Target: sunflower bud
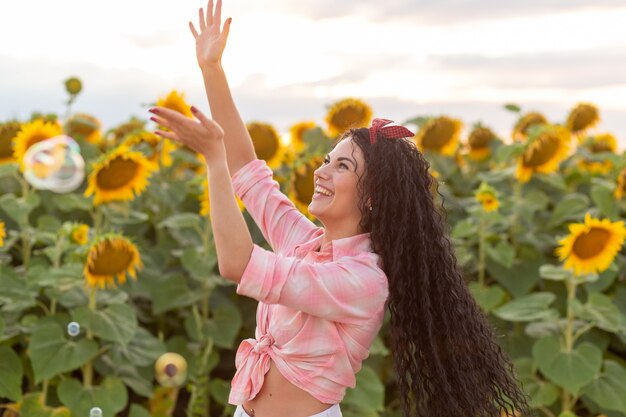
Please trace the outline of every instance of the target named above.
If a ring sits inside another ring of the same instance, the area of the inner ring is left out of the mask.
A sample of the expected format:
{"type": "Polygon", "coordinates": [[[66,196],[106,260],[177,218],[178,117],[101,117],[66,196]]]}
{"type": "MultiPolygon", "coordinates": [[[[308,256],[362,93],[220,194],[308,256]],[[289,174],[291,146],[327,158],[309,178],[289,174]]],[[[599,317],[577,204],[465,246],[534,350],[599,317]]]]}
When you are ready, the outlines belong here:
{"type": "Polygon", "coordinates": [[[160,385],[167,387],[177,387],[183,384],[187,375],[187,363],[184,357],[176,353],[169,352],[160,356],[155,363],[155,376],[160,385]]]}
{"type": "Polygon", "coordinates": [[[70,95],[74,96],[80,93],[82,89],[82,83],[79,78],[75,77],[71,77],[67,79],[66,79],[64,83],[65,83],[66,90],[70,95]]]}

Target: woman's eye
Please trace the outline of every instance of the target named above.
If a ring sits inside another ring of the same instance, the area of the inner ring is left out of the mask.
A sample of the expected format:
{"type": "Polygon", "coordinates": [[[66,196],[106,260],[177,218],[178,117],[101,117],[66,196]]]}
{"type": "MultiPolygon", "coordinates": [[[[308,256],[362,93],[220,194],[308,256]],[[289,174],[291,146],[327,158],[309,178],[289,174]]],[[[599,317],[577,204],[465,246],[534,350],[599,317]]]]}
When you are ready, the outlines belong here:
{"type": "Polygon", "coordinates": [[[348,166],[346,164],[342,163],[338,166],[342,167],[342,166],[347,169],[348,169],[348,166]]]}

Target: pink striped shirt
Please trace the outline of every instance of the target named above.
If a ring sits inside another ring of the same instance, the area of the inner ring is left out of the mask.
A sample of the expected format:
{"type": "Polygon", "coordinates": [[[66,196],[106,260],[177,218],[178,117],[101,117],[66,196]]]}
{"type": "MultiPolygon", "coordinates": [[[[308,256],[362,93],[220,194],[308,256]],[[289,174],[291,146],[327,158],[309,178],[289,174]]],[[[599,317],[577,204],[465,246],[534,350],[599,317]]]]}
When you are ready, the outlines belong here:
{"type": "Polygon", "coordinates": [[[231,383],[229,403],[237,405],[255,397],[263,385],[264,377],[270,366],[270,358],[281,374],[294,385],[306,391],[323,403],[333,404],[342,402],[347,387],[354,388],[356,384],[355,374],[361,369],[362,361],[369,356],[369,349],[382,325],[388,292],[387,278],[379,264],[379,256],[371,251],[369,233],[333,240],[320,248],[325,230],[317,226],[297,210],[292,202],[280,191],[278,183],[271,177],[273,173],[264,160],[255,159],[236,172],[232,178],[233,187],[274,251],[268,251],[255,244],[249,261],[235,292],[258,300],[255,337],[242,340],[236,354],[236,372],[231,383]]]}

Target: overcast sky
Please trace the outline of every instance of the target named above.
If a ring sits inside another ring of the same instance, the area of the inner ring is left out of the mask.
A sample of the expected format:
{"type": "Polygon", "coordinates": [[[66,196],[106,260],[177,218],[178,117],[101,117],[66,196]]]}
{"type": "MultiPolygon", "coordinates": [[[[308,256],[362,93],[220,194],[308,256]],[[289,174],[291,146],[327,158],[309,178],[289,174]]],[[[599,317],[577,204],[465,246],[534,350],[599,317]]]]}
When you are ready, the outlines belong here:
{"type": "MultiPolygon", "coordinates": [[[[568,112],[577,102],[592,102],[600,108],[602,121],[595,131],[615,133],[623,150],[626,145],[626,0],[511,0],[504,2],[481,0],[388,0],[384,2],[344,0],[224,0],[223,17],[234,17],[223,61],[234,97],[244,121],[258,120],[272,123],[283,133],[293,123],[310,118],[323,125],[327,105],[348,96],[365,99],[373,108],[375,115],[402,122],[414,116],[447,115],[461,119],[468,128],[479,120],[508,139],[516,117],[502,108],[504,103],[515,102],[523,109],[541,111],[553,122],[564,122],[568,112]]],[[[194,43],[186,22],[197,19],[197,9],[207,4],[193,0],[166,1],[156,0],[111,0],[99,3],[91,0],[17,1],[1,0],[3,16],[0,28],[0,120],[28,117],[32,111],[63,113],[66,95],[62,81],[73,74],[83,79],[84,89],[73,109],[100,117],[106,129],[134,115],[147,119],[147,106],[174,88],[184,91],[189,102],[208,112],[201,76],[195,58],[194,43]]]]}

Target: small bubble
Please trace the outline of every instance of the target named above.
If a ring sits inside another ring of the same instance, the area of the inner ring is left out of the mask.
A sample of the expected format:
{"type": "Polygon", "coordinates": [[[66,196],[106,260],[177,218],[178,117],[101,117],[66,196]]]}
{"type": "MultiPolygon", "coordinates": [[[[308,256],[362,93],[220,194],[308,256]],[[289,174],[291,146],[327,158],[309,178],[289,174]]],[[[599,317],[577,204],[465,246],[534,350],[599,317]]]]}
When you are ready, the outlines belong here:
{"type": "Polygon", "coordinates": [[[26,152],[23,157],[24,171],[24,177],[34,188],[48,190],[58,193],[65,193],[72,192],[82,184],[85,176],[85,164],[80,152],[80,148],[77,142],[69,136],[61,135],[34,143],[26,152]]]}
{"type": "Polygon", "coordinates": [[[97,407],[93,407],[90,411],[89,417],[102,417],[102,412],[101,408],[97,407]]]}
{"type": "Polygon", "coordinates": [[[80,327],[79,323],[75,322],[70,322],[67,327],[67,331],[69,335],[73,337],[77,336],[80,332],[80,327]]]}

